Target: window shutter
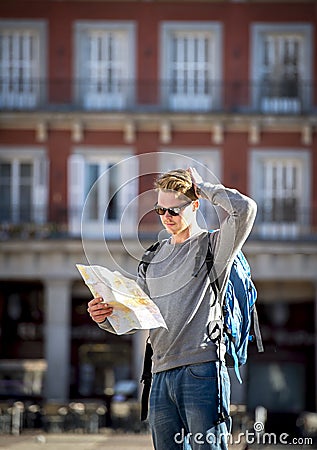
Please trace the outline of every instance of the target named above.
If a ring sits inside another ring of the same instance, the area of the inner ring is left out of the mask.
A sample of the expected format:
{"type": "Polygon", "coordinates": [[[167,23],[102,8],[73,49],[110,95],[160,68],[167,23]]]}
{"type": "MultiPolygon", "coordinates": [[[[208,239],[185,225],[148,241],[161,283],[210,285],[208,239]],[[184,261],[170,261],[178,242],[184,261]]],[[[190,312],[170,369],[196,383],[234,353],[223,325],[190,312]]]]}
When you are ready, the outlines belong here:
{"type": "Polygon", "coordinates": [[[34,108],[39,100],[40,55],[40,38],[37,30],[12,30],[8,29],[2,31],[0,35],[0,39],[1,65],[0,74],[3,79],[0,102],[3,105],[7,107],[24,108],[34,108]]]}
{"type": "Polygon", "coordinates": [[[169,100],[171,107],[178,110],[185,109],[207,110],[213,106],[212,90],[208,85],[208,81],[215,81],[215,74],[213,70],[213,63],[214,53],[212,50],[215,38],[213,34],[202,31],[176,31],[170,33],[167,49],[168,66],[167,70],[169,75],[169,86],[170,96],[169,100]]]}
{"type": "Polygon", "coordinates": [[[34,160],[34,177],[33,184],[34,188],[33,195],[33,220],[37,223],[45,223],[47,219],[48,188],[49,170],[48,172],[49,163],[46,157],[43,156],[34,160]]]}
{"type": "Polygon", "coordinates": [[[135,228],[138,209],[137,194],[138,196],[138,161],[136,157],[132,157],[119,164],[120,169],[120,178],[122,187],[119,192],[120,211],[122,218],[120,226],[121,226],[120,234],[130,234],[136,231],[135,228]]]}
{"type": "Polygon", "coordinates": [[[130,86],[126,86],[125,84],[131,70],[129,63],[129,35],[126,30],[120,31],[110,30],[102,27],[98,30],[87,30],[82,41],[80,51],[83,52],[83,58],[84,64],[81,73],[87,72],[86,79],[87,87],[80,92],[86,109],[122,109],[126,104],[128,100],[128,94],[130,86]]]}
{"type": "Polygon", "coordinates": [[[81,224],[82,210],[84,203],[85,170],[85,161],[83,155],[74,154],[69,157],[68,166],[68,194],[69,226],[69,231],[73,234],[80,234],[81,230],[81,224]]]}
{"type": "Polygon", "coordinates": [[[299,185],[298,181],[301,173],[300,165],[295,160],[287,159],[271,160],[269,159],[263,162],[263,176],[262,195],[263,207],[262,228],[264,233],[275,234],[286,237],[286,236],[295,235],[298,231],[298,226],[303,220],[300,213],[299,204],[299,199],[302,198],[302,183],[299,185]]]}

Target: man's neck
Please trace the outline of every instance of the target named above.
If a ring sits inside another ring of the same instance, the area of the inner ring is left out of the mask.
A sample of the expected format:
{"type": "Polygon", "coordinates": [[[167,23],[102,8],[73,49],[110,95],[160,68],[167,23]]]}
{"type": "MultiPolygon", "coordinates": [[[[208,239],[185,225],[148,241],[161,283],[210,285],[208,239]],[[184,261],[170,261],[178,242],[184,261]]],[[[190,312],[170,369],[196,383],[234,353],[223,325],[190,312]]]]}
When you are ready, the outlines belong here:
{"type": "Polygon", "coordinates": [[[192,236],[193,235],[203,230],[197,225],[199,224],[196,223],[192,225],[183,230],[176,234],[172,234],[171,241],[172,244],[178,244],[182,243],[192,236]]]}

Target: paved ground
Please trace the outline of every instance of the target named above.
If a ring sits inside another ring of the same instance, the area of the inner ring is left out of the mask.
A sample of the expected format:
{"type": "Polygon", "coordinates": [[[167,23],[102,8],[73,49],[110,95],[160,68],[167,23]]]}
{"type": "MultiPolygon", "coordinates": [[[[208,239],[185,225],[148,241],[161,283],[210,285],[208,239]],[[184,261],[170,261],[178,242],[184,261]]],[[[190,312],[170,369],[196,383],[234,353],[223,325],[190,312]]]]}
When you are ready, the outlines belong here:
{"type": "Polygon", "coordinates": [[[0,449],[3,450],[100,450],[153,450],[150,435],[146,434],[119,434],[115,433],[101,434],[46,434],[39,432],[31,434],[21,434],[20,436],[4,435],[0,435],[0,449]]]}
{"type": "MultiPolygon", "coordinates": [[[[39,432],[32,432],[16,436],[0,434],[0,450],[154,450],[151,441],[150,434],[124,434],[108,432],[104,434],[73,434],[69,433],[57,434],[47,434],[39,432]]],[[[259,445],[255,444],[248,447],[251,450],[303,450],[311,450],[313,447],[298,445],[259,445]]],[[[246,450],[245,445],[229,445],[229,450],[246,450]]]]}
{"type": "MultiPolygon", "coordinates": [[[[0,450],[154,450],[152,444],[150,435],[146,433],[121,433],[108,430],[99,434],[61,433],[52,433],[48,434],[40,431],[36,432],[25,432],[18,436],[6,434],[0,434],[0,450]]],[[[308,445],[301,445],[297,442],[289,445],[277,445],[269,444],[261,445],[254,443],[248,446],[242,443],[229,444],[229,450],[246,450],[247,447],[251,450],[311,450],[317,447],[308,445]]]]}

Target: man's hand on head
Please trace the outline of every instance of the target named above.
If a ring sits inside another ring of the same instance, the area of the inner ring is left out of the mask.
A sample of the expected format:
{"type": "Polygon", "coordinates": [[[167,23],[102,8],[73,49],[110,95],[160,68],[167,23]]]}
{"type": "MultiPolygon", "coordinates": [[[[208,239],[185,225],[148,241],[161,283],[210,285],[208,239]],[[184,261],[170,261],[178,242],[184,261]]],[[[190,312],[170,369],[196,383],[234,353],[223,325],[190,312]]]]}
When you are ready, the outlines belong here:
{"type": "Polygon", "coordinates": [[[199,184],[203,183],[203,179],[202,178],[199,174],[197,170],[194,167],[190,167],[187,169],[190,174],[192,181],[195,193],[198,198],[201,197],[200,190],[198,186],[199,184]]]}

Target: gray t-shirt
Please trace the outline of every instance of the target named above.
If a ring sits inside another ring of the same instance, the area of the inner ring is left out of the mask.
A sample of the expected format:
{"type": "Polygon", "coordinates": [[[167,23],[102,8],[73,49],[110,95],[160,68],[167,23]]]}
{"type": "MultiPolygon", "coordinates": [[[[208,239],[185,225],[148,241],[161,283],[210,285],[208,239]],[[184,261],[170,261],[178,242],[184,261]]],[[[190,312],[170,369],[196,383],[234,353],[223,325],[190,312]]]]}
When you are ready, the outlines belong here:
{"type": "Polygon", "coordinates": [[[219,301],[211,308],[210,303],[212,291],[207,272],[207,268],[202,250],[199,243],[200,238],[208,231],[203,232],[191,237],[181,244],[171,244],[170,240],[164,242],[159,251],[154,257],[149,266],[146,275],[146,283],[149,296],[158,306],[166,322],[168,329],[157,328],[150,331],[150,338],[153,349],[153,372],[157,372],[188,364],[198,363],[218,359],[216,344],[208,337],[208,324],[216,320],[221,321],[221,310],[219,301]],[[197,255],[201,261],[196,277],[194,272],[197,255]]]}

